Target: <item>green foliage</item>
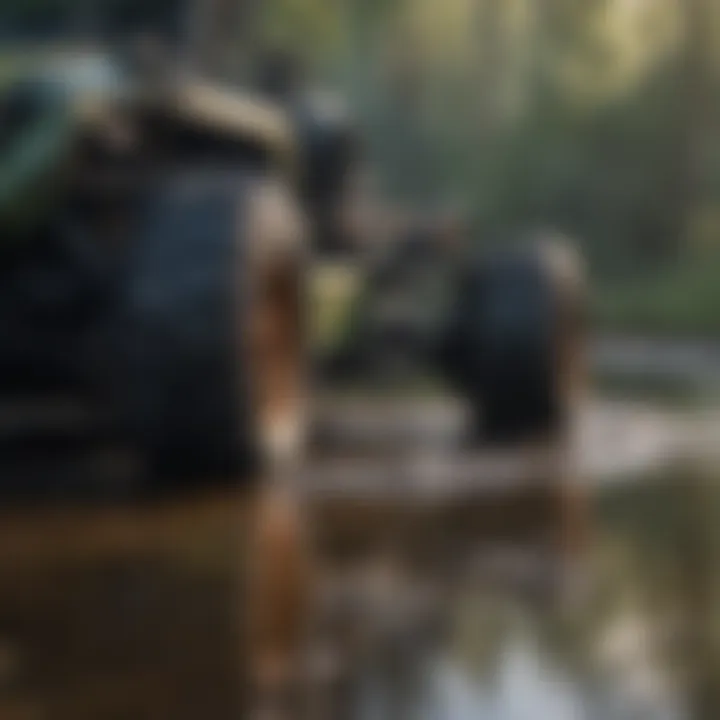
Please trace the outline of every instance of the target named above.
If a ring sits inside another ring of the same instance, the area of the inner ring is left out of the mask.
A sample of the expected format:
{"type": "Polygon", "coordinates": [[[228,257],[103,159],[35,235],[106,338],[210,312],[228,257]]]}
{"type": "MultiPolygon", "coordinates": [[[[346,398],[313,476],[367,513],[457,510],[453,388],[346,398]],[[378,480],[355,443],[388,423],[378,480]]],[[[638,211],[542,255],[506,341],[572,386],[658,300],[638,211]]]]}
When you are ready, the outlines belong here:
{"type": "Polygon", "coordinates": [[[672,202],[662,203],[674,186],[675,161],[673,113],[673,75],[662,74],[651,79],[630,98],[615,102],[591,113],[575,110],[558,102],[541,106],[508,134],[495,149],[489,172],[481,184],[481,192],[489,198],[486,222],[491,227],[513,224],[552,224],[581,239],[596,271],[603,277],[637,271],[637,266],[661,260],[669,241],[666,237],[676,210],[672,202]]]}
{"type": "Polygon", "coordinates": [[[640,331],[650,334],[667,335],[684,334],[701,337],[716,337],[720,335],[720,253],[684,256],[678,263],[648,276],[622,282],[605,284],[598,292],[594,310],[597,321],[601,327],[617,330],[640,331]]]}
{"type": "Polygon", "coordinates": [[[265,42],[273,46],[288,47],[300,52],[313,63],[325,58],[338,55],[342,50],[344,38],[342,4],[328,0],[275,0],[275,2],[263,4],[261,14],[260,34],[265,42]]]}

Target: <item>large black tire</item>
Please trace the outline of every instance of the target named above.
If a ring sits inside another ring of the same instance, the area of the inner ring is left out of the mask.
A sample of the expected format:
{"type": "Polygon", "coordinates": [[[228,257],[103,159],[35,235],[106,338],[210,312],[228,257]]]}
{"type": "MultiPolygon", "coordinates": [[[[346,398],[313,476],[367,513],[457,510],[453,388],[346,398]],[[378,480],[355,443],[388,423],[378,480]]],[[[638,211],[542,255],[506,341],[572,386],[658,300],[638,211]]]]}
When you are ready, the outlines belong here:
{"type": "Polygon", "coordinates": [[[255,242],[273,243],[274,237],[256,237],[250,226],[257,181],[239,174],[190,172],[162,180],[148,202],[121,290],[113,344],[116,353],[113,362],[114,409],[125,437],[141,451],[153,479],[170,483],[217,478],[239,479],[252,477],[264,459],[257,397],[258,367],[252,356],[250,339],[254,292],[255,242]]]}
{"type": "Polygon", "coordinates": [[[59,220],[56,227],[39,234],[31,240],[0,251],[0,285],[2,289],[0,300],[0,394],[6,396],[37,395],[78,389],[82,382],[82,342],[89,325],[93,322],[102,292],[95,275],[69,241],[59,220]]]}
{"type": "Polygon", "coordinates": [[[576,330],[568,323],[580,301],[576,294],[567,292],[570,279],[555,270],[544,245],[534,244],[494,252],[469,267],[462,281],[441,348],[440,363],[446,377],[471,406],[475,423],[474,436],[488,442],[515,442],[558,432],[567,425],[570,404],[567,376],[572,370],[567,363],[566,351],[568,336],[576,330]]]}

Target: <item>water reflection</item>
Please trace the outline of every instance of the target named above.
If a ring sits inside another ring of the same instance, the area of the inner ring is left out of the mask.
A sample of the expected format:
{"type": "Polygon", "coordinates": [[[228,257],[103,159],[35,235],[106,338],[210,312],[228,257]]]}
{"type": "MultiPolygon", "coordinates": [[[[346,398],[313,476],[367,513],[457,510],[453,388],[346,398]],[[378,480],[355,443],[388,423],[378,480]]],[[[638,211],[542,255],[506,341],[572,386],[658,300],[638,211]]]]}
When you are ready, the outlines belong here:
{"type": "MultiPolygon", "coordinates": [[[[716,720],[720,715],[720,676],[717,550],[720,545],[720,497],[713,479],[688,466],[653,476],[593,488],[597,532],[587,566],[594,581],[589,601],[570,613],[494,588],[462,592],[452,600],[451,620],[439,650],[423,652],[424,640],[404,644],[381,666],[371,664],[343,711],[330,713],[331,720],[547,720],[716,720]]],[[[4,541],[0,549],[0,717],[13,720],[30,717],[69,720],[184,718],[239,718],[237,613],[241,596],[238,561],[243,513],[242,499],[220,496],[204,503],[138,512],[115,510],[36,517],[35,523],[1,520],[4,541]]]]}
{"type": "MultiPolygon", "coordinates": [[[[403,716],[414,719],[463,720],[473,718],[495,720],[709,720],[720,716],[716,684],[720,668],[714,635],[720,616],[715,610],[716,573],[713,553],[718,539],[718,495],[712,483],[688,468],[663,477],[611,486],[596,498],[597,538],[589,563],[595,582],[587,603],[568,614],[541,607],[504,592],[465,593],[454,605],[452,630],[445,652],[433,658],[431,672],[419,672],[414,689],[395,687],[396,693],[410,695],[415,707],[403,716]]],[[[362,720],[399,717],[377,688],[368,689],[362,720]]]]}

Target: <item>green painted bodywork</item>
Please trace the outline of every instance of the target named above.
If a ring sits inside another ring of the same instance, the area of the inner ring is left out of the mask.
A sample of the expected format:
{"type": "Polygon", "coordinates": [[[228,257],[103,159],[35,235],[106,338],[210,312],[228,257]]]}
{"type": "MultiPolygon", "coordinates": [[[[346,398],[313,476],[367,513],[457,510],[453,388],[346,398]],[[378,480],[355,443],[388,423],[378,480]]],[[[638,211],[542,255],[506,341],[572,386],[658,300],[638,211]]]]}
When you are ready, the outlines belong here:
{"type": "Polygon", "coordinates": [[[48,209],[62,195],[62,177],[76,136],[77,124],[70,102],[60,95],[56,97],[49,97],[42,113],[0,146],[0,226],[4,240],[20,237],[35,227],[48,209]]]}
{"type": "Polygon", "coordinates": [[[361,269],[353,262],[318,262],[311,270],[311,303],[310,314],[312,329],[312,348],[320,355],[326,356],[333,353],[346,343],[354,323],[365,289],[365,276],[361,269]]]}

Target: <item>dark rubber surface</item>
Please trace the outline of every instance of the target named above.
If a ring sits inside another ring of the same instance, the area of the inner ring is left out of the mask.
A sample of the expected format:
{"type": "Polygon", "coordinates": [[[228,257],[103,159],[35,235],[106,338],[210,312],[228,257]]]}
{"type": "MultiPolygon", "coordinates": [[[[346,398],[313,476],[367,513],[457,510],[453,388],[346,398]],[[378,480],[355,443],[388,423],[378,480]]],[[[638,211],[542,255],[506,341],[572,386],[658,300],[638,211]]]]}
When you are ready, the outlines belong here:
{"type": "Polygon", "coordinates": [[[128,267],[114,332],[116,405],[124,432],[147,455],[153,477],[173,479],[248,474],[255,460],[242,346],[243,332],[242,263],[238,255],[244,250],[241,218],[247,180],[241,176],[209,173],[205,175],[190,174],[165,180],[154,194],[128,267]]]}
{"type": "Polygon", "coordinates": [[[473,406],[479,435],[487,441],[515,441],[550,428],[558,421],[559,406],[553,364],[554,346],[558,316],[552,279],[547,272],[537,251],[523,249],[497,252],[470,267],[462,281],[441,350],[440,363],[448,379],[473,406]]]}

